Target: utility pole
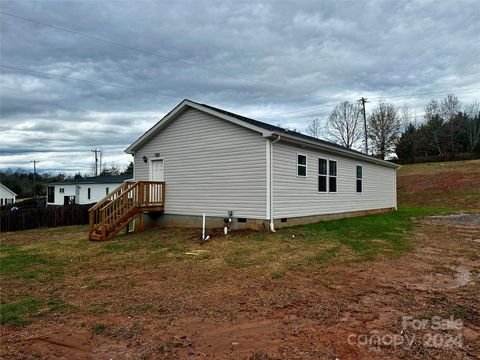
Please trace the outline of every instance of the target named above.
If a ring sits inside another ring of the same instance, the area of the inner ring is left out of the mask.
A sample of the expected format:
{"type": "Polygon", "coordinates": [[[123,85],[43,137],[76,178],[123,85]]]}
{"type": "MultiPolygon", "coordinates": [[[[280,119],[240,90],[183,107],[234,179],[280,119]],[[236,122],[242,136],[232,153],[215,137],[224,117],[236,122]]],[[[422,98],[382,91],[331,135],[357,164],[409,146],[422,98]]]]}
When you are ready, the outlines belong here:
{"type": "Polygon", "coordinates": [[[94,150],[90,150],[94,153],[95,159],[95,177],[98,176],[98,159],[99,161],[98,155],[101,154],[101,149],[92,149],[94,150]]]}
{"type": "Polygon", "coordinates": [[[365,154],[369,155],[368,154],[368,140],[367,127],[366,112],[365,108],[365,104],[367,101],[367,99],[363,97],[358,101],[362,103],[363,112],[364,124],[365,145],[365,154]]]}
{"type": "Polygon", "coordinates": [[[100,153],[99,159],[100,157],[99,162],[99,174],[103,173],[102,172],[102,159],[103,153],[102,149],[99,149],[99,155],[100,153]]]}
{"type": "Polygon", "coordinates": [[[33,196],[35,200],[36,198],[36,164],[40,162],[41,161],[34,160],[29,162],[32,163],[33,163],[34,170],[33,177],[33,183],[34,181],[33,188],[33,196]]]}

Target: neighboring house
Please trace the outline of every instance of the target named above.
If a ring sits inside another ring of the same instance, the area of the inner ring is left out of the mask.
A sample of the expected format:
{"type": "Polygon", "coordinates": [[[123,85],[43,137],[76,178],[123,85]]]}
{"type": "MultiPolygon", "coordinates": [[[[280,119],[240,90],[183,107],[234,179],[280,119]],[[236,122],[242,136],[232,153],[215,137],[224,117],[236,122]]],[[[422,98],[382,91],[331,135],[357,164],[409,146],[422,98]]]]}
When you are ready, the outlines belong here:
{"type": "Polygon", "coordinates": [[[82,178],[77,180],[58,182],[48,184],[47,193],[47,205],[91,204],[97,202],[103,198],[127,180],[131,179],[132,175],[118,175],[114,176],[102,176],[82,178]]]}
{"type": "Polygon", "coordinates": [[[188,100],[184,100],[130,146],[125,151],[134,156],[134,181],[165,181],[164,213],[148,215],[145,220],[160,226],[200,226],[202,213],[207,215],[208,226],[223,226],[224,218],[231,217],[233,228],[246,227],[254,228],[280,226],[314,222],[324,219],[353,216],[396,209],[396,170],[399,166],[329,142],[248,118],[214,107],[188,100]]]}
{"type": "Polygon", "coordinates": [[[4,185],[0,183],[0,206],[6,205],[8,204],[12,204],[16,202],[16,198],[17,194],[16,194],[4,185]]]}

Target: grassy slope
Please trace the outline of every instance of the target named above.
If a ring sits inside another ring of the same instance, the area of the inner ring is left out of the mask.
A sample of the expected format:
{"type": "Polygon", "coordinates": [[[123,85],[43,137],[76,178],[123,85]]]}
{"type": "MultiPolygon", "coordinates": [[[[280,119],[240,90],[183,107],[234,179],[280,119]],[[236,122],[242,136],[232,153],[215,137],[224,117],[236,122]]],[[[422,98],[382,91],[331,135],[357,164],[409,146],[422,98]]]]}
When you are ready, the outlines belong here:
{"type": "Polygon", "coordinates": [[[399,204],[403,205],[426,206],[444,206],[461,210],[468,210],[476,212],[480,212],[480,160],[474,160],[472,161],[464,161],[440,163],[432,163],[408,165],[402,166],[398,173],[397,180],[399,204]]]}
{"type": "Polygon", "coordinates": [[[412,218],[446,211],[445,207],[458,209],[464,207],[472,210],[471,201],[478,198],[478,185],[469,179],[480,174],[479,162],[463,162],[453,164],[429,164],[405,166],[399,171],[399,194],[400,204],[407,203],[394,213],[338,220],[284,229],[275,234],[263,233],[234,234],[226,238],[220,236],[202,247],[193,241],[198,235],[196,231],[176,229],[151,230],[141,233],[117,237],[105,243],[94,243],[87,241],[86,227],[69,227],[2,234],[0,277],[2,292],[0,311],[1,322],[13,325],[24,325],[42,316],[60,314],[70,311],[87,311],[70,306],[64,300],[65,283],[79,282],[88,287],[100,286],[96,274],[112,272],[121,279],[136,271],[162,268],[166,272],[190,268],[208,273],[228,276],[229,272],[238,270],[254,272],[258,276],[281,277],[290,270],[312,271],[326,264],[369,260],[379,256],[397,256],[412,248],[408,236],[414,224],[412,218]],[[445,189],[441,180],[445,175],[457,181],[456,186],[445,189]],[[188,255],[184,253],[200,248],[207,251],[197,256],[188,255]],[[411,206],[420,205],[437,205],[433,207],[411,206]],[[459,179],[463,179],[462,186],[458,186],[459,179]]]}

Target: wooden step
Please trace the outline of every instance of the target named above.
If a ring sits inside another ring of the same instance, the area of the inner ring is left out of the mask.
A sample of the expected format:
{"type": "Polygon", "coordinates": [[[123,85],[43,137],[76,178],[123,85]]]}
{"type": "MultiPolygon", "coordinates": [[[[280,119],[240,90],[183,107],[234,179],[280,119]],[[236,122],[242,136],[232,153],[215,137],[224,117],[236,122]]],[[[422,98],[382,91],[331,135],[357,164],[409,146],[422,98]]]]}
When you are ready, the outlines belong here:
{"type": "Polygon", "coordinates": [[[102,239],[102,238],[101,234],[94,233],[90,233],[89,235],[89,239],[93,241],[101,241],[102,239]]]}

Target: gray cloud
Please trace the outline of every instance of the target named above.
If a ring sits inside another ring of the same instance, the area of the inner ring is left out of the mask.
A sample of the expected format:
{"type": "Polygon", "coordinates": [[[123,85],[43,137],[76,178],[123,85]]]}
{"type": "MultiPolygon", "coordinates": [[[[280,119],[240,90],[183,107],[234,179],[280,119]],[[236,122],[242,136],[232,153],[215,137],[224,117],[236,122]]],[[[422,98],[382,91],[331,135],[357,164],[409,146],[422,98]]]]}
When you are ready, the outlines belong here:
{"type": "Polygon", "coordinates": [[[26,167],[30,158],[39,158],[45,168],[69,171],[89,171],[92,147],[103,147],[107,161],[123,166],[131,159],[122,150],[184,98],[205,102],[276,124],[281,124],[302,130],[313,116],[324,120],[336,103],[364,96],[372,99],[382,97],[399,105],[406,103],[420,114],[423,106],[430,98],[453,92],[467,103],[480,95],[480,39],[480,4],[475,1],[440,2],[408,1],[316,2],[70,2],[53,2],[3,1],[2,11],[120,43],[122,47],[3,15],[0,22],[2,64],[57,76],[47,76],[2,67],[0,167],[26,167]]]}

